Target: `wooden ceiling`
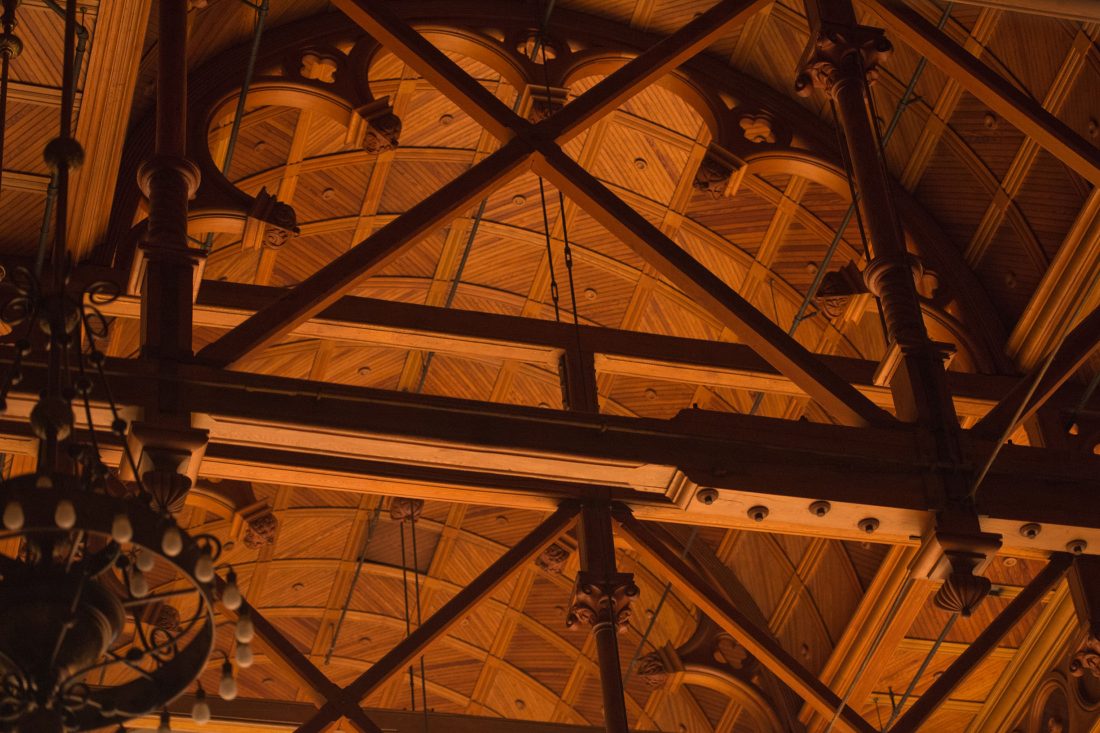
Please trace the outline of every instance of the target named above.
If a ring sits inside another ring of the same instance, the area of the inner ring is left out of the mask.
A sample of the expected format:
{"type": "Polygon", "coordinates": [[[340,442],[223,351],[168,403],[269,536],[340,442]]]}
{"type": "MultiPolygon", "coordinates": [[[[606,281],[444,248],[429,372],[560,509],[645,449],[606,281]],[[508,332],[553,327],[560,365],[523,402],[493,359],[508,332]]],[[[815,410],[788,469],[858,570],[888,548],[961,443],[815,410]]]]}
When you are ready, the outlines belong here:
{"type": "MultiPolygon", "coordinates": [[[[891,174],[911,199],[903,214],[929,268],[928,294],[942,320],[928,319],[935,336],[959,346],[953,370],[1004,374],[1034,366],[1069,318],[1100,303],[1100,291],[1076,312],[1100,266],[1097,195],[1089,183],[898,39],[874,91],[882,125],[895,128],[885,153],[891,174]]],[[[402,124],[399,147],[376,155],[351,146],[348,123],[304,107],[249,103],[227,178],[250,196],[265,188],[295,209],[300,232],[278,250],[246,249],[239,234],[215,233],[203,274],[206,280],[292,287],[496,149],[496,140],[455,104],[393,56],[382,51],[370,66],[367,81],[375,98],[387,97],[402,124]]],[[[716,198],[692,185],[716,131],[692,101],[662,85],[646,89],[566,147],[568,153],[782,328],[789,328],[835,236],[840,243],[827,271],[864,262],[864,247],[854,218],[840,231],[851,197],[821,179],[783,170],[749,171],[733,194],[716,198]]],[[[359,282],[354,295],[448,308],[552,319],[698,339],[735,340],[729,331],[575,205],[529,172],[502,188],[376,275],[359,282]],[[563,255],[565,234],[572,249],[572,283],[563,255]]],[[[886,719],[948,621],[926,586],[900,587],[913,547],[739,530],[699,529],[694,554],[728,569],[784,646],[873,722],[886,719]],[[862,670],[853,667],[880,626],[888,631],[862,670]]],[[[221,538],[252,602],[337,684],[345,684],[405,635],[405,613],[399,531],[383,511],[358,568],[371,517],[389,498],[257,483],[254,497],[270,506],[280,526],[274,543],[247,547],[236,514],[189,506],[185,522],[221,538]]],[[[561,539],[572,553],[559,574],[531,564],[425,655],[426,703],[435,711],[590,725],[603,721],[592,637],[563,625],[577,567],[574,538],[561,539]]],[[[112,4],[87,1],[82,21],[90,36],[79,102],[78,135],[92,154],[76,185],[74,252],[125,271],[130,265],[124,243],[106,236],[113,192],[133,186],[123,150],[139,145],[154,91],[156,33],[148,0],[112,4]]],[[[246,372],[560,409],[558,371],[544,363],[290,336],[238,366],[246,372]]],[[[927,0],[908,4],[1089,141],[1100,135],[1100,27],[959,4],[947,11],[927,0]]],[[[34,256],[47,200],[48,173],[39,151],[49,138],[59,97],[60,19],[46,2],[23,0],[19,18],[28,50],[13,64],[0,203],[0,252],[9,259],[34,256]]],[[[799,2],[770,3],[707,52],[709,62],[730,70],[716,97],[780,100],[822,149],[835,149],[832,111],[823,96],[795,97],[793,71],[810,36],[799,2]]],[[[1038,681],[1037,658],[1055,662],[1069,642],[1068,593],[1061,587],[1030,613],[930,721],[928,729],[1001,731],[1020,713],[1013,695],[1038,681]]],[[[538,512],[428,501],[418,525],[420,610],[425,618],[542,519],[538,512]]],[[[787,731],[789,711],[751,658],[738,666],[716,661],[725,679],[687,674],[676,685],[650,686],[637,672],[627,681],[628,711],[640,729],[710,733],[766,730],[737,681],[748,682],[787,731]]],[[[665,418],[691,407],[825,421],[825,414],[806,398],[752,393],[745,389],[604,373],[597,382],[602,412],[665,418]]],[[[614,30],[606,45],[613,50],[669,34],[711,4],[705,0],[560,0],[549,23],[556,43],[580,51],[614,30]],[[594,19],[587,34],[570,35],[586,16],[594,19]]],[[[252,36],[254,10],[233,0],[207,0],[191,10],[191,69],[244,80],[240,56],[252,36]]],[[[887,354],[874,299],[862,294],[829,316],[815,300],[794,336],[815,352],[879,361],[887,354]]],[[[1005,555],[987,571],[999,591],[974,617],[955,622],[912,690],[917,697],[1041,568],[1034,559],[1005,555]]],[[[290,701],[310,700],[312,693],[263,650],[241,677],[241,696],[290,701]]],[[[296,30],[336,22],[326,1],[272,0],[267,36],[293,50],[296,30]]],[[[623,543],[619,565],[635,574],[642,593],[620,654],[632,659],[665,586],[623,543]]],[[[686,644],[696,630],[696,608],[673,591],[659,611],[642,653],[686,644]]],[[[495,34],[485,15],[538,18],[536,4],[484,4],[475,18],[457,4],[428,25],[438,32],[495,34]]],[[[452,50],[448,54],[508,106],[524,93],[497,68],[452,50]]],[[[212,119],[205,140],[217,160],[230,134],[234,100],[218,109],[191,109],[212,119]]],[[[397,674],[365,701],[370,707],[409,708],[409,678],[397,674]]],[[[139,321],[120,317],[114,323],[109,354],[133,357],[139,348],[139,321]]],[[[193,336],[196,351],[225,331],[200,325],[193,336]]],[[[570,101],[598,81],[602,73],[572,80],[570,101]]],[[[864,24],[883,25],[871,8],[858,5],[864,24]]],[[[131,225],[141,211],[115,209],[114,217],[131,225]]],[[[828,721],[804,715],[808,730],[825,731],[828,721]]],[[[220,631],[219,648],[232,648],[229,623],[220,631]]],[[[213,661],[204,686],[216,690],[217,665],[213,661]]]]}

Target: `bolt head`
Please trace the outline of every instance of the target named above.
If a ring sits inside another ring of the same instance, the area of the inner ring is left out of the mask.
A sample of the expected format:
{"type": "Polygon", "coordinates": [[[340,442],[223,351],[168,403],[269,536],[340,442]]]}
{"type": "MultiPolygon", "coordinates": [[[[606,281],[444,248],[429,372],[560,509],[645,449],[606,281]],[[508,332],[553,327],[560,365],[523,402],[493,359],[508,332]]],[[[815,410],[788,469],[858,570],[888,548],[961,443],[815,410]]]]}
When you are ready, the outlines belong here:
{"type": "Polygon", "coordinates": [[[696,495],[697,500],[704,505],[709,506],[713,504],[717,501],[719,495],[717,490],[713,488],[708,487],[699,489],[696,495]]]}
{"type": "Polygon", "coordinates": [[[767,518],[770,510],[766,507],[761,505],[751,507],[748,511],[748,515],[753,521],[760,522],[767,518]]]}
{"type": "Polygon", "coordinates": [[[809,511],[817,517],[824,517],[831,509],[831,504],[827,501],[816,501],[810,504],[809,511]]]}

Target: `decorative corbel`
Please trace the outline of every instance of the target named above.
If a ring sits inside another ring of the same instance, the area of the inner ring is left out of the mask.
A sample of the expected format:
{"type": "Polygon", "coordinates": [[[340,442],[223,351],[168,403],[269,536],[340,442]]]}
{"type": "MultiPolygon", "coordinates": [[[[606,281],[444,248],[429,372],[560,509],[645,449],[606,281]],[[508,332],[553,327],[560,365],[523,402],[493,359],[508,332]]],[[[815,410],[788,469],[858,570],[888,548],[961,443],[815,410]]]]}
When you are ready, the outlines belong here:
{"type": "Polygon", "coordinates": [[[278,521],[267,501],[257,498],[251,483],[233,480],[223,480],[215,481],[205,480],[199,482],[188,495],[186,503],[228,520],[230,524],[229,537],[241,542],[250,549],[256,549],[274,542],[278,527],[278,521]]]}
{"type": "Polygon", "coordinates": [[[277,200],[265,187],[261,189],[255,198],[252,206],[248,212],[242,236],[242,249],[246,251],[264,249],[280,249],[290,237],[299,233],[295,211],[291,206],[277,200]]]}
{"type": "Polygon", "coordinates": [[[398,148],[402,122],[394,112],[393,108],[389,103],[388,96],[368,103],[358,108],[351,114],[345,144],[346,148],[360,148],[369,153],[378,154],[398,148]]]}
{"type": "MultiPolygon", "coordinates": [[[[135,460],[142,483],[152,495],[159,506],[174,514],[183,508],[188,493],[196,481],[208,441],[209,432],[203,429],[162,425],[140,421],[133,421],[127,436],[128,447],[135,460]]],[[[137,479],[128,461],[124,461],[119,471],[119,478],[124,481],[133,481],[137,479]]]]}
{"type": "Polygon", "coordinates": [[[734,195],[745,175],[748,166],[743,160],[726,149],[712,142],[708,147],[705,155],[694,177],[693,186],[697,191],[704,193],[715,199],[734,195]]]}

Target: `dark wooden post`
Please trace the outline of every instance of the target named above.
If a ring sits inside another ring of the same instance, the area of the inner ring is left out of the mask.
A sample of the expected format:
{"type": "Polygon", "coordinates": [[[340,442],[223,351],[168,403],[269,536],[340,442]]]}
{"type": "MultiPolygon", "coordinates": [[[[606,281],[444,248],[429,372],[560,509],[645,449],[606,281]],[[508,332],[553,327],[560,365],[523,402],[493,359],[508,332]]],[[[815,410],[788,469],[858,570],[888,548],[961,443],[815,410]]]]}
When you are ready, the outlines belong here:
{"type": "Polygon", "coordinates": [[[158,80],[156,111],[156,152],[139,170],[139,183],[149,202],[148,231],[141,247],[147,265],[142,285],[142,353],[146,357],[179,361],[192,356],[192,326],[193,278],[201,253],[189,247],[187,236],[188,201],[196,191],[200,180],[198,168],[186,158],[187,48],[187,0],[163,0],[159,3],[158,80]]]}
{"type": "Polygon", "coordinates": [[[804,0],[811,27],[811,41],[802,61],[795,88],[803,95],[816,88],[825,91],[833,101],[844,136],[851,172],[859,193],[859,207],[869,235],[870,260],[863,275],[870,291],[879,298],[890,342],[900,350],[900,363],[890,382],[898,417],[918,424],[926,437],[929,462],[936,467],[929,471],[930,500],[942,508],[937,517],[936,538],[942,549],[945,562],[934,562],[934,574],[947,580],[936,601],[941,607],[968,615],[989,591],[989,581],[976,575],[999,545],[999,536],[983,534],[969,494],[973,473],[964,463],[959,423],[947,384],[942,351],[928,337],[914,280],[920,269],[919,262],[907,251],[901,225],[894,207],[891,183],[881,151],[868,85],[877,74],[877,66],[892,49],[882,30],[857,24],[851,0],[804,0]]]}
{"type": "Polygon", "coordinates": [[[582,511],[580,538],[580,557],[581,567],[567,619],[568,626],[583,622],[592,626],[596,642],[604,711],[605,726],[608,733],[628,733],[628,723],[617,635],[628,626],[632,600],[639,592],[631,574],[618,572],[616,565],[612,529],[610,502],[603,500],[585,501],[582,511]]]}

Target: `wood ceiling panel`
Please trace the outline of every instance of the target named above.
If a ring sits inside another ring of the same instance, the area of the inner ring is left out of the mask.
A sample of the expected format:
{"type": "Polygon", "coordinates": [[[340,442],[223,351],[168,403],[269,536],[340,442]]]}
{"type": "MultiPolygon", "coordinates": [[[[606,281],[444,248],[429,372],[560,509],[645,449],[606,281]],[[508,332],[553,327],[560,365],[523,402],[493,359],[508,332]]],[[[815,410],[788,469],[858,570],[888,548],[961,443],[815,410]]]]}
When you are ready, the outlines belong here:
{"type": "Polygon", "coordinates": [[[408,350],[395,348],[369,347],[339,341],[333,348],[324,372],[324,379],[335,383],[384,389],[397,389],[402,369],[408,350]]]}
{"type": "Polygon", "coordinates": [[[3,213],[3,226],[0,230],[0,248],[4,253],[30,257],[35,256],[38,250],[40,232],[45,212],[46,196],[42,193],[5,189],[0,189],[0,209],[3,213]]]}
{"type": "Polygon", "coordinates": [[[630,409],[636,416],[664,419],[673,418],[680,410],[690,408],[696,389],[694,385],[687,385],[670,382],[659,382],[620,375],[614,382],[614,387],[610,394],[610,398],[630,409]]]}
{"type": "Polygon", "coordinates": [[[687,311],[680,304],[671,301],[665,294],[654,292],[650,296],[635,325],[635,330],[661,334],[682,336],[690,338],[716,339],[721,330],[708,320],[704,320],[693,313],[687,311]]]}
{"type": "Polygon", "coordinates": [[[702,118],[697,111],[682,98],[674,92],[659,86],[653,86],[645,89],[625,102],[620,108],[624,112],[653,122],[677,133],[692,141],[698,134],[703,123],[702,118]]]}
{"type": "Polygon", "coordinates": [[[275,559],[300,558],[323,558],[341,555],[352,529],[353,513],[336,510],[287,510],[279,513],[280,527],[279,541],[276,546],[274,555],[275,559]]]}
{"type": "Polygon", "coordinates": [[[215,236],[208,256],[203,274],[204,279],[245,283],[253,283],[260,256],[260,250],[243,250],[240,240],[232,241],[232,235],[215,236]]]}
{"type": "Polygon", "coordinates": [[[1016,198],[1017,203],[1040,242],[1047,257],[1053,259],[1086,199],[1082,193],[1084,189],[1077,176],[1047,152],[1040,149],[1022,188],[1016,198]]]}
{"type": "Polygon", "coordinates": [[[850,621],[863,595],[862,588],[840,541],[826,541],[827,543],[809,577],[802,579],[806,589],[813,598],[814,604],[805,604],[805,609],[814,608],[823,621],[831,640],[839,639],[850,621]]]}
{"type": "Polygon", "coordinates": [[[985,193],[983,187],[967,167],[950,151],[950,143],[941,139],[928,167],[915,192],[917,199],[928,211],[935,212],[936,219],[950,236],[954,244],[960,248],[970,241],[976,230],[991,196],[985,193]]]}
{"type": "Polygon", "coordinates": [[[277,114],[254,124],[242,125],[240,131],[229,173],[230,180],[236,180],[285,163],[289,152],[294,129],[300,113],[298,109],[286,108],[280,110],[277,114]]]}
{"type": "Polygon", "coordinates": [[[401,145],[408,147],[436,147],[457,148],[473,150],[477,148],[482,129],[478,123],[453,102],[425,82],[420,80],[402,117],[401,145]]]}
{"type": "Polygon", "coordinates": [[[21,102],[13,99],[8,102],[4,142],[4,168],[8,170],[49,175],[49,170],[43,158],[43,150],[46,143],[55,136],[58,129],[58,112],[57,108],[21,102]]]}
{"type": "Polygon", "coordinates": [[[686,212],[690,218],[748,253],[754,253],[758,249],[776,208],[771,202],[742,186],[733,197],[714,198],[703,192],[694,192],[686,212]]]}
{"type": "Polygon", "coordinates": [[[344,165],[324,170],[311,170],[300,174],[294,192],[293,204],[299,224],[320,220],[353,216],[359,213],[373,166],[372,162],[363,165],[344,165]]]}
{"type": "Polygon", "coordinates": [[[547,643],[545,639],[533,633],[521,625],[516,628],[504,657],[520,668],[555,695],[561,697],[568,682],[573,665],[573,659],[547,643]]]}
{"type": "Polygon", "coordinates": [[[514,546],[547,516],[539,512],[470,505],[465,511],[461,527],[464,532],[469,532],[489,539],[508,547],[514,546]]]}
{"type": "Polygon", "coordinates": [[[345,148],[346,125],[340,123],[326,116],[320,115],[312,115],[310,131],[303,152],[304,159],[309,159],[342,152],[345,148]]]}
{"type": "Polygon", "coordinates": [[[462,281],[487,287],[497,288],[520,295],[526,294],[530,288],[540,262],[545,259],[545,248],[531,243],[512,239],[505,239],[482,234],[475,239],[462,274],[462,281]]]}
{"type": "MultiPolygon", "coordinates": [[[[571,242],[604,256],[635,270],[641,270],[644,266],[644,260],[626,245],[607,231],[604,227],[582,210],[574,208],[572,217],[568,224],[568,232],[571,242]]],[[[561,244],[555,243],[554,247],[557,257],[560,257],[561,244]]],[[[552,216],[558,209],[555,204],[551,209],[552,216]]],[[[552,226],[555,220],[551,218],[552,226]]]]}
{"type": "MultiPolygon", "coordinates": [[[[18,29],[16,33],[24,42],[24,51],[11,62],[11,79],[44,86],[61,87],[61,80],[64,16],[46,7],[38,7],[25,4],[17,9],[18,29]]],[[[84,19],[88,25],[93,25],[93,17],[84,19]]]]}
{"type": "Polygon", "coordinates": [[[458,358],[450,355],[437,354],[433,360],[424,382],[423,393],[429,394],[455,396],[461,395],[471,399],[488,401],[491,397],[494,382],[500,367],[500,361],[484,362],[458,358]]]}
{"type": "Polygon", "coordinates": [[[1031,258],[1026,252],[1017,235],[1007,221],[1000,228],[986,252],[977,271],[978,276],[1007,326],[1011,327],[1022,313],[1039,282],[1040,277],[1031,258]]]}
{"type": "Polygon", "coordinates": [[[415,161],[409,161],[398,159],[391,166],[379,207],[379,213],[401,213],[418,203],[430,194],[455,178],[470,166],[464,164],[415,161]]]}
{"type": "Polygon", "coordinates": [[[336,568],[328,564],[292,562],[268,563],[263,584],[259,592],[249,589],[248,594],[249,601],[261,609],[272,607],[277,608],[297,607],[304,608],[323,608],[329,590],[335,580],[336,568]]]}
{"type": "Polygon", "coordinates": [[[561,409],[562,402],[559,376],[544,369],[532,366],[523,366],[512,378],[512,383],[508,392],[501,398],[502,402],[521,405],[543,407],[551,409],[561,409]]]}
{"type": "Polygon", "coordinates": [[[844,540],[842,545],[855,573],[859,579],[863,589],[869,587],[880,567],[891,546],[885,544],[868,542],[859,542],[844,540]]]}
{"type": "Polygon", "coordinates": [[[282,286],[292,285],[300,282],[347,250],[350,243],[351,231],[291,237],[282,248],[276,261],[271,280],[271,285],[282,286]]]}
{"type": "Polygon", "coordinates": [[[727,563],[744,585],[765,615],[769,617],[774,611],[787,585],[791,572],[789,563],[773,541],[767,536],[754,532],[744,532],[739,537],[736,551],[732,555],[727,563]]]}
{"type": "Polygon", "coordinates": [[[1008,171],[1025,136],[1010,124],[991,111],[986,105],[965,91],[960,97],[956,109],[949,122],[951,127],[977,154],[999,180],[1003,178],[1008,171]]]}
{"type": "Polygon", "coordinates": [[[1015,13],[1004,13],[989,44],[993,67],[1036,99],[1043,99],[1051,85],[1073,41],[1076,30],[1075,24],[1038,15],[1026,15],[1015,13]]]}
{"type": "Polygon", "coordinates": [[[651,137],[634,128],[613,122],[594,162],[588,170],[601,179],[636,192],[656,202],[666,203],[670,200],[685,166],[691,143],[686,137],[682,144],[676,144],[651,137]]]}

